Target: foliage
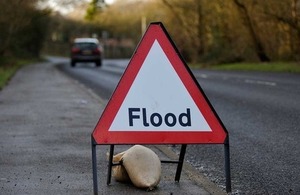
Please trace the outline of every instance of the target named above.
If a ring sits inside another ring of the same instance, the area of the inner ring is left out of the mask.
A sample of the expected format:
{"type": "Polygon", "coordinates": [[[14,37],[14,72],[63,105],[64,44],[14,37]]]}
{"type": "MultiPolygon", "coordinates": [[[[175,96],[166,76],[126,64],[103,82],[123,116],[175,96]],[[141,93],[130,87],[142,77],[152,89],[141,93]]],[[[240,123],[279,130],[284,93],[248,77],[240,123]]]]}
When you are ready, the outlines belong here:
{"type": "Polygon", "coordinates": [[[104,9],[98,9],[94,6],[93,21],[108,31],[111,37],[120,38],[131,38],[136,44],[140,38],[143,31],[141,23],[145,17],[148,25],[151,21],[162,21],[165,25],[186,60],[192,62],[207,62],[211,64],[245,61],[258,61],[299,60],[300,48],[300,0],[284,0],[280,1],[276,0],[263,1],[251,0],[214,0],[210,1],[202,0],[116,0],[114,4],[109,5],[104,9]]]}
{"type": "Polygon", "coordinates": [[[31,56],[34,57],[38,57],[40,53],[39,53],[43,43],[47,30],[48,17],[50,13],[48,10],[40,10],[35,7],[37,0],[29,0],[25,1],[21,0],[12,0],[10,1],[0,1],[0,56],[4,56],[27,57],[31,56]]]}
{"type": "Polygon", "coordinates": [[[163,22],[184,58],[189,62],[195,63],[200,62],[207,64],[227,63],[247,61],[255,62],[262,61],[271,61],[300,60],[300,0],[271,0],[267,1],[249,0],[184,0],[117,0],[112,4],[105,4],[103,0],[89,0],[85,6],[81,0],[65,0],[57,1],[60,6],[73,4],[80,5],[79,10],[85,10],[85,20],[71,20],[57,13],[51,13],[46,10],[37,9],[36,3],[44,0],[12,0],[10,1],[0,1],[0,56],[6,55],[29,56],[38,56],[45,39],[47,39],[43,51],[51,54],[68,55],[70,43],[75,37],[91,36],[98,37],[104,44],[107,57],[130,57],[144,32],[146,27],[150,22],[157,21],[163,22]]]}
{"type": "Polygon", "coordinates": [[[97,10],[97,4],[98,0],[92,0],[89,4],[88,9],[87,7],[85,18],[86,20],[91,21],[93,20],[97,10]]]}
{"type": "Polygon", "coordinates": [[[88,22],[78,21],[66,18],[61,15],[62,14],[57,13],[57,14],[52,15],[49,24],[49,28],[46,41],[43,48],[43,52],[49,55],[68,56],[70,51],[70,45],[73,39],[77,37],[98,37],[102,31],[102,27],[88,22]]]}

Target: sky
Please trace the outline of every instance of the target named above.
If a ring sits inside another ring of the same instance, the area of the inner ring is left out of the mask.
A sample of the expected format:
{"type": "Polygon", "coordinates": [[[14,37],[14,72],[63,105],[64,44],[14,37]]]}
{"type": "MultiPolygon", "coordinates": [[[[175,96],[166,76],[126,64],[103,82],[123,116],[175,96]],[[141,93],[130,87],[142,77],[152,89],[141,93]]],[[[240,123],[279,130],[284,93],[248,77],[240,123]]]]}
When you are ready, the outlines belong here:
{"type": "Polygon", "coordinates": [[[111,4],[115,1],[113,0],[106,0],[104,1],[108,4],[111,4]]]}
{"type": "MultiPolygon", "coordinates": [[[[47,0],[45,3],[45,5],[50,6],[53,10],[58,11],[63,14],[66,14],[72,11],[73,11],[74,6],[73,4],[69,4],[67,5],[61,6],[61,2],[63,1],[59,0],[47,0]]],[[[103,0],[108,4],[112,4],[115,0],[103,0]]],[[[81,0],[83,1],[78,1],[78,3],[90,2],[92,0],[81,0]]]]}

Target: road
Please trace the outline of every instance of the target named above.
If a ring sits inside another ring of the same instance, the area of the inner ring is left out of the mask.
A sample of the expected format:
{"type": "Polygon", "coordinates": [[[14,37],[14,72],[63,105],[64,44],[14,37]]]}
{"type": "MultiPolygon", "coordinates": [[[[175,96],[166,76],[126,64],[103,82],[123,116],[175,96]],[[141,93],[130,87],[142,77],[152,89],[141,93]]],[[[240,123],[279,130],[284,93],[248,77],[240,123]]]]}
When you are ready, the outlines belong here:
{"type": "MultiPolygon", "coordinates": [[[[272,73],[221,71],[193,70],[194,75],[229,132],[230,137],[232,188],[234,194],[300,194],[300,116],[300,75],[284,73],[272,73]]],[[[79,80],[103,98],[108,100],[119,80],[124,68],[128,64],[128,60],[105,60],[102,68],[96,68],[90,64],[80,64],[75,68],[70,68],[67,60],[54,60],[62,71],[79,80]]],[[[190,163],[211,180],[224,189],[225,185],[224,168],[224,155],[223,146],[217,145],[188,145],[186,159],[190,163]]],[[[176,145],[173,150],[179,150],[176,145]]]]}

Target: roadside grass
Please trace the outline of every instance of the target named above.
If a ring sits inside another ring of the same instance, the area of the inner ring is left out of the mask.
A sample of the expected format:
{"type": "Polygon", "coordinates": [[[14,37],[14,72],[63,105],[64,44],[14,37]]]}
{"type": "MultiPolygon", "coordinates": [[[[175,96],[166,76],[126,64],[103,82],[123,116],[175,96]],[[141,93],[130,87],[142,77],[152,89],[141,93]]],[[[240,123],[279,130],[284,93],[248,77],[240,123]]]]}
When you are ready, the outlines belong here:
{"type": "Polygon", "coordinates": [[[0,90],[4,88],[4,87],[18,70],[22,67],[28,64],[38,61],[37,59],[16,59],[5,57],[0,57],[0,90]]]}
{"type": "Polygon", "coordinates": [[[230,70],[249,71],[255,71],[274,72],[285,72],[296,73],[300,73],[300,63],[294,62],[280,62],[260,63],[248,63],[244,62],[242,63],[220,64],[216,65],[209,65],[211,66],[200,64],[192,64],[191,67],[194,68],[202,68],[216,70],[230,70]]]}

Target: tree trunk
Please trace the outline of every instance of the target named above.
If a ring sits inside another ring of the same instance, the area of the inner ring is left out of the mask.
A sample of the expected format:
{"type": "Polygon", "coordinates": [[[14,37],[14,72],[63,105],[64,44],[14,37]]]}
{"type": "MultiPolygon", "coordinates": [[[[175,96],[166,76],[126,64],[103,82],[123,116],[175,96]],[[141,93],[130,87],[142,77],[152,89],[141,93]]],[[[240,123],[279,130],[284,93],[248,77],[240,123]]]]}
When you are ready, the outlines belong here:
{"type": "Polygon", "coordinates": [[[293,49],[294,49],[294,53],[296,60],[299,60],[300,50],[300,22],[298,12],[299,10],[297,9],[300,3],[299,4],[298,0],[292,0],[291,8],[292,22],[295,25],[291,25],[296,27],[295,28],[297,35],[296,39],[297,39],[296,43],[293,49]]]}
{"type": "Polygon", "coordinates": [[[237,6],[239,11],[244,19],[246,23],[246,27],[248,28],[249,32],[254,44],[256,53],[261,62],[269,62],[270,60],[270,59],[267,55],[261,41],[254,28],[254,26],[248,11],[245,5],[240,2],[238,1],[240,0],[234,0],[235,5],[237,6]]]}
{"type": "Polygon", "coordinates": [[[203,55],[204,51],[204,25],[203,16],[202,5],[202,1],[196,0],[197,5],[198,23],[198,30],[197,28],[198,35],[197,35],[199,40],[198,53],[197,51],[198,55],[199,56],[203,55]]]}

